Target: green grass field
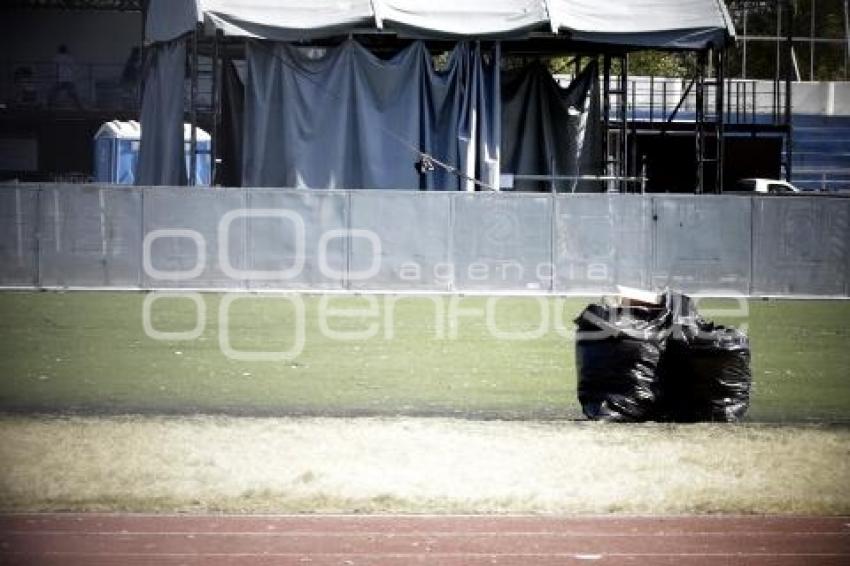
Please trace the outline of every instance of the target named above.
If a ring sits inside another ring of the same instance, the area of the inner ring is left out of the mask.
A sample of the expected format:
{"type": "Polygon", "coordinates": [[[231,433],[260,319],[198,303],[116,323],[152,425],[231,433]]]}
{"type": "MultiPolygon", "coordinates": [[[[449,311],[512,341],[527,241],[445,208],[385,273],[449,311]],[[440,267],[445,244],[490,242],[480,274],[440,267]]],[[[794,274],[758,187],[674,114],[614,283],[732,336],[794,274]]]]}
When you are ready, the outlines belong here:
{"type": "MultiPolygon", "coordinates": [[[[338,296],[325,299],[337,313],[324,319],[332,331],[376,331],[373,337],[345,341],[329,338],[320,318],[321,296],[296,295],[303,304],[303,317],[285,296],[245,295],[229,305],[229,346],[241,352],[284,351],[296,344],[294,320],[303,320],[303,351],[291,361],[242,361],[225,357],[220,347],[223,294],[202,294],[206,318],[203,330],[195,340],[158,340],[147,336],[143,327],[144,293],[118,292],[0,293],[0,411],[187,412],[231,412],[236,414],[429,415],[518,418],[547,417],[579,418],[571,322],[590,299],[501,298],[491,305],[492,322],[504,333],[533,332],[541,323],[541,307],[549,319],[540,336],[525,340],[497,338],[487,329],[487,298],[338,296]]],[[[747,324],[753,347],[754,391],[750,419],[769,422],[850,422],[850,301],[753,300],[746,303],[747,316],[714,316],[720,323],[747,324]]],[[[151,325],[160,332],[188,331],[196,326],[196,305],[189,299],[159,299],[150,310],[151,325]]],[[[702,300],[700,309],[733,307],[733,300],[702,300]]]]}

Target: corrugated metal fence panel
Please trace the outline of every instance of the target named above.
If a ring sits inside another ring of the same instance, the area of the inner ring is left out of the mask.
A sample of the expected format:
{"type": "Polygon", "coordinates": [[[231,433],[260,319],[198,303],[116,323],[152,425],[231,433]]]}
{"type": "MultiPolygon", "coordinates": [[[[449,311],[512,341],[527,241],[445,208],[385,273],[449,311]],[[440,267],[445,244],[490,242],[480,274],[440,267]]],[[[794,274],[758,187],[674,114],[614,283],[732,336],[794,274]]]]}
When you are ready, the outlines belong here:
{"type": "Polygon", "coordinates": [[[344,289],[347,270],[348,238],[346,230],[348,215],[348,195],[344,192],[307,191],[261,189],[246,189],[248,210],[239,222],[244,222],[247,232],[246,279],[248,288],[283,289],[344,289]]]}
{"type": "Polygon", "coordinates": [[[670,287],[692,293],[732,293],[749,294],[751,285],[751,199],[734,196],[714,196],[706,195],[701,197],[653,196],[654,246],[651,268],[652,276],[651,283],[654,288],[670,287]]]}
{"type": "Polygon", "coordinates": [[[820,196],[812,198],[764,198],[754,200],[755,241],[754,246],[754,294],[781,294],[848,295],[848,272],[850,261],[850,199],[820,196]]]}
{"type": "Polygon", "coordinates": [[[700,294],[850,295],[850,199],[822,195],[777,197],[421,193],[252,189],[145,188],[77,185],[14,186],[0,189],[0,286],[136,288],[289,289],[547,291],[594,294],[612,292],[616,284],[658,288],[668,286],[700,294]]]}
{"type": "Polygon", "coordinates": [[[351,289],[428,290],[445,291],[452,287],[452,270],[449,261],[450,231],[450,195],[442,192],[420,192],[412,193],[363,191],[351,193],[351,256],[349,285],[351,289]],[[377,240],[379,250],[374,246],[377,240]]]}
{"type": "Polygon", "coordinates": [[[143,286],[147,288],[213,288],[230,289],[244,287],[243,276],[247,244],[244,221],[238,213],[246,208],[245,192],[240,189],[146,187],[144,191],[144,230],[145,236],[143,286]]]}
{"type": "Polygon", "coordinates": [[[460,290],[548,291],[551,287],[552,239],[552,195],[530,195],[489,193],[465,194],[452,193],[451,198],[453,207],[451,256],[454,267],[455,289],[460,290]]]}
{"type": "Polygon", "coordinates": [[[615,291],[617,284],[641,288],[649,285],[648,258],[651,252],[651,204],[648,198],[632,195],[589,194],[585,195],[564,195],[556,197],[556,217],[554,237],[556,275],[555,290],[560,292],[587,293],[595,294],[615,291]]]}
{"type": "Polygon", "coordinates": [[[88,185],[63,185],[43,188],[41,194],[39,260],[39,285],[47,287],[68,286],[117,288],[139,287],[141,279],[141,266],[142,216],[140,191],[134,187],[104,187],[88,185]]]}
{"type": "Polygon", "coordinates": [[[9,286],[34,286],[37,282],[37,266],[38,190],[34,188],[0,187],[0,285],[9,286]]]}

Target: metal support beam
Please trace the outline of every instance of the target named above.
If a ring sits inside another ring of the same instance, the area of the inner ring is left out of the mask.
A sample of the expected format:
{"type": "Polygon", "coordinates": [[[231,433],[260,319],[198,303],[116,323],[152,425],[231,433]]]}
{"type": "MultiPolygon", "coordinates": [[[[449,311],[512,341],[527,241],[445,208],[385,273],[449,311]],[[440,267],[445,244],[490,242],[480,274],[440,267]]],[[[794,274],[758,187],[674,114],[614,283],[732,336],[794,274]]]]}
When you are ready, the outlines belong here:
{"type": "Polygon", "coordinates": [[[716,117],[715,140],[715,176],[714,193],[723,193],[724,155],[725,115],[724,109],[726,52],[725,48],[714,49],[715,89],[715,113],[716,117]]]}
{"type": "Polygon", "coordinates": [[[688,96],[696,81],[692,79],[685,89],[677,104],[667,119],[667,123],[671,123],[675,118],[677,116],[678,112],[687,99],[688,96]]]}
{"type": "Polygon", "coordinates": [[[742,73],[741,78],[746,79],[747,75],[747,46],[748,42],[747,35],[748,13],[748,5],[745,4],[744,7],[743,19],[742,60],[742,73]]]}
{"type": "Polygon", "coordinates": [[[706,51],[700,51],[697,56],[694,82],[695,86],[695,110],[696,114],[695,119],[695,154],[696,174],[695,193],[700,194],[704,193],[705,177],[704,172],[705,158],[705,91],[706,51]]]}
{"type": "Polygon", "coordinates": [[[785,23],[786,35],[785,49],[786,53],[785,62],[785,77],[784,124],[786,128],[785,138],[786,150],[786,181],[790,182],[792,175],[793,151],[792,128],[792,67],[793,45],[793,7],[790,0],[785,0],[785,11],[786,19],[785,23]]]}
{"type": "Polygon", "coordinates": [[[611,59],[610,55],[606,54],[603,57],[603,78],[602,101],[602,110],[603,114],[602,119],[602,149],[603,171],[604,175],[609,175],[615,172],[610,170],[609,143],[609,139],[610,103],[610,87],[611,59]]]}
{"type": "MultiPolygon", "coordinates": [[[[773,108],[772,117],[774,125],[779,123],[779,109],[781,104],[779,87],[783,69],[782,58],[782,44],[780,40],[775,43],[775,63],[773,83],[773,108]]],[[[787,0],[780,0],[777,4],[775,33],[777,37],[782,37],[783,9],[787,5],[787,0]]]]}
{"type": "MultiPolygon", "coordinates": [[[[627,141],[628,124],[627,120],[628,102],[628,55],[627,53],[622,56],[621,60],[619,88],[621,99],[619,106],[620,134],[618,142],[619,168],[618,174],[622,177],[628,176],[628,145],[627,141]]],[[[620,187],[620,192],[627,192],[628,186],[625,182],[621,182],[620,187]]]]}
{"type": "MultiPolygon", "coordinates": [[[[617,55],[605,54],[603,65],[603,152],[604,159],[605,173],[610,176],[620,178],[628,176],[628,150],[627,141],[628,125],[627,118],[628,96],[628,62],[627,55],[617,55]],[[614,89],[611,88],[611,80],[612,60],[616,56],[620,61],[619,71],[614,89]],[[612,120],[611,111],[611,96],[618,96],[618,103],[616,107],[616,114],[612,120]]],[[[627,192],[627,183],[611,183],[608,187],[608,192],[627,192]]]]}
{"type": "Polygon", "coordinates": [[[844,15],[845,35],[845,39],[847,44],[847,48],[845,54],[845,76],[847,73],[847,60],[850,59],[850,0],[844,0],[844,15]]]}
{"type": "Polygon", "coordinates": [[[814,64],[815,58],[815,46],[816,44],[813,40],[815,35],[816,17],[816,0],[811,0],[811,5],[810,40],[810,48],[809,52],[810,58],[809,80],[814,82],[815,78],[814,64]]]}
{"type": "Polygon", "coordinates": [[[212,104],[213,116],[211,150],[211,185],[215,186],[217,184],[217,177],[219,170],[219,157],[220,149],[219,136],[221,113],[221,94],[222,82],[221,71],[222,67],[221,62],[221,44],[223,37],[223,31],[217,28],[213,40],[212,69],[212,104]]]}

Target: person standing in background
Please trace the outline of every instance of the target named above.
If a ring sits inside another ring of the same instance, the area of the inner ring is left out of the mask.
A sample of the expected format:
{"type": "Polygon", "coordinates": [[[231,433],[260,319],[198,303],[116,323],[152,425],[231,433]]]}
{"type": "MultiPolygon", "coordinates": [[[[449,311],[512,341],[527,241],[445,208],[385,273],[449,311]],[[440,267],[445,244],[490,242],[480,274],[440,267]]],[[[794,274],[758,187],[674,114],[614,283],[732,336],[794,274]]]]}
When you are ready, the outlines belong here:
{"type": "Polygon", "coordinates": [[[60,45],[53,59],[55,71],[56,83],[51,90],[48,97],[48,105],[53,106],[58,95],[63,91],[73,101],[78,109],[82,107],[76,90],[75,79],[75,62],[69,53],[66,45],[60,45]]]}

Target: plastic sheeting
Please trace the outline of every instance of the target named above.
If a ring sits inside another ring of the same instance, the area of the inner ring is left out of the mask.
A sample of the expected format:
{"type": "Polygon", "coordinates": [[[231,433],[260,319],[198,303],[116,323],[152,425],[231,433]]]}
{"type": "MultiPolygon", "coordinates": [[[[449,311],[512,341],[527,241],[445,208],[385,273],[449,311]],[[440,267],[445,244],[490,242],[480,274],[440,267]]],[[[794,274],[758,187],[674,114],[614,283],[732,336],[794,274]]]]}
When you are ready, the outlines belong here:
{"type": "Polygon", "coordinates": [[[33,189],[0,187],[0,286],[31,286],[37,284],[37,219],[38,191],[33,189]]]}
{"type": "Polygon", "coordinates": [[[749,407],[752,376],[750,366],[751,355],[748,336],[736,329],[724,327],[698,318],[692,326],[685,326],[684,332],[676,333],[669,340],[659,368],[661,391],[659,418],[681,422],[717,421],[724,422],[735,422],[742,419],[749,407]]]}
{"type": "Polygon", "coordinates": [[[614,422],[640,422],[653,418],[659,395],[659,377],[657,369],[661,362],[673,321],[672,312],[667,308],[620,307],[601,304],[590,304],[575,321],[577,326],[575,356],[578,379],[577,394],[584,413],[590,419],[614,422]]]}
{"type": "Polygon", "coordinates": [[[196,0],[148,0],[145,24],[145,38],[150,42],[165,42],[173,40],[184,34],[194,30],[197,23],[203,19],[202,5],[196,0]]]}
{"type": "Polygon", "coordinates": [[[244,107],[244,85],[240,79],[236,68],[232,61],[228,61],[222,68],[222,117],[218,140],[222,162],[216,169],[216,182],[224,186],[235,187],[241,185],[242,171],[244,107]]]}
{"type": "MultiPolygon", "coordinates": [[[[565,90],[559,86],[543,64],[530,64],[504,80],[502,92],[502,172],[517,175],[552,175],[571,176],[601,174],[601,144],[597,67],[595,63],[588,65],[565,90]]],[[[554,181],[555,188],[561,192],[601,192],[601,183],[572,180],[554,181]]],[[[515,179],[514,190],[551,191],[553,182],[515,179]]]]}
{"type": "Polygon", "coordinates": [[[155,45],[150,48],[140,120],[142,132],[136,176],[136,185],[185,185],[187,180],[184,158],[183,107],[184,103],[184,76],[186,49],[184,41],[177,40],[172,42],[155,45]]]}
{"type": "Polygon", "coordinates": [[[718,325],[702,317],[690,297],[674,291],[666,291],[661,304],[649,307],[607,300],[602,303],[589,305],[576,320],[576,367],[578,375],[578,398],[584,412],[590,419],[623,422],[651,420],[682,422],[716,421],[733,422],[741,420],[748,410],[751,379],[749,337],[737,329],[718,325]]]}
{"type": "Polygon", "coordinates": [[[577,41],[634,46],[680,48],[704,47],[709,43],[719,44],[735,33],[722,0],[435,0],[426,3],[408,0],[152,0],[147,11],[146,36],[149,41],[168,41],[192,30],[198,22],[204,21],[209,29],[221,29],[226,35],[292,41],[343,35],[355,31],[392,31],[399,34],[423,38],[525,38],[530,31],[566,34],[577,41]]]}
{"type": "Polygon", "coordinates": [[[699,294],[850,296],[850,199],[825,196],[687,196],[591,195],[377,191],[303,191],[272,189],[127,188],[110,186],[49,185],[0,188],[0,286],[249,289],[318,289],[525,292],[587,294],[611,293],[617,284],[646,288],[671,285],[699,294]]]}
{"type": "Polygon", "coordinates": [[[483,62],[481,47],[461,43],[451,52],[446,71],[434,71],[430,54],[422,42],[416,42],[388,60],[382,60],[351,40],[318,58],[295,46],[251,43],[247,51],[248,75],[246,82],[243,169],[243,186],[279,186],[299,188],[419,189],[442,190],[472,189],[471,183],[438,167],[429,174],[420,175],[414,167],[422,151],[462,171],[466,176],[493,185],[498,177],[499,74],[497,64],[483,62]]]}

